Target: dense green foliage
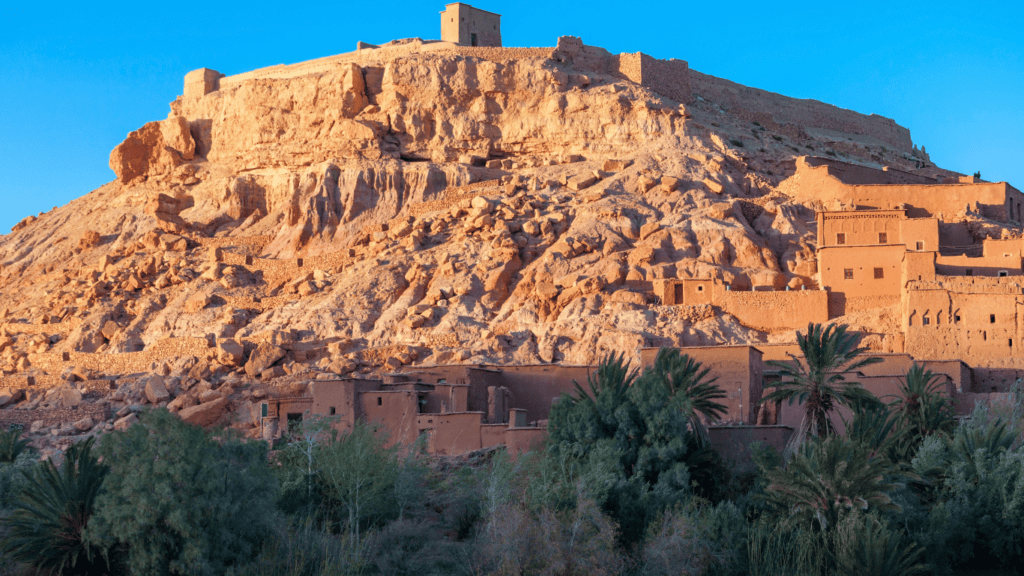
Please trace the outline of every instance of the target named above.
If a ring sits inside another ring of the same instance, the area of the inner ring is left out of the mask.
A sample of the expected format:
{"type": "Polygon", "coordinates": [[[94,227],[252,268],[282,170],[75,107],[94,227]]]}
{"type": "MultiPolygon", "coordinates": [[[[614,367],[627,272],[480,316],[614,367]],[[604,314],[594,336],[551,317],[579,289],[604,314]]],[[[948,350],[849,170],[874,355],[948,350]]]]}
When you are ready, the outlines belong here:
{"type": "Polygon", "coordinates": [[[23,453],[29,443],[29,440],[21,437],[22,430],[19,426],[18,428],[13,428],[7,431],[0,431],[0,464],[5,463],[14,463],[17,459],[19,455],[23,453]]]}
{"type": "MultiPolygon", "coordinates": [[[[332,419],[307,415],[272,455],[264,443],[238,440],[227,431],[205,431],[185,424],[164,409],[148,412],[130,430],[106,434],[94,450],[91,441],[69,448],[61,464],[35,463],[27,449],[11,463],[0,463],[0,526],[7,557],[55,574],[388,575],[603,575],[814,576],[1012,573],[1024,564],[1024,451],[1021,447],[1024,395],[1018,385],[1006,404],[977,407],[969,419],[957,424],[948,399],[932,374],[915,364],[907,373],[899,398],[886,403],[866,399],[853,382],[837,381],[823,367],[864,365],[854,342],[839,329],[811,330],[820,395],[848,405],[853,415],[841,426],[820,428],[812,414],[808,438],[786,458],[768,446],[752,445],[753,462],[730,470],[711,444],[707,427],[724,413],[723,394],[701,365],[675,351],[661,350],[651,368],[640,374],[620,356],[607,357],[584,384],[552,406],[546,450],[512,457],[498,449],[458,459],[427,458],[422,444],[392,447],[379,429],[362,423],[339,435],[332,419]]],[[[799,400],[811,398],[810,388],[780,386],[799,400]]]]}
{"type": "Polygon", "coordinates": [[[24,473],[26,481],[13,504],[14,511],[4,520],[8,531],[0,546],[5,555],[45,571],[70,574],[100,574],[108,569],[104,547],[85,542],[83,532],[94,511],[94,503],[108,470],[92,453],[93,438],[68,449],[60,468],[48,460],[24,473]]]}
{"type": "Polygon", "coordinates": [[[578,385],[575,395],[563,397],[552,409],[549,421],[550,449],[554,456],[567,458],[573,466],[589,472],[595,483],[589,487],[597,502],[619,525],[623,541],[629,546],[641,539],[648,526],[668,507],[685,502],[695,489],[699,492],[711,492],[715,486],[710,471],[725,469],[708,442],[703,417],[715,420],[726,409],[714,400],[725,397],[723,392],[706,379],[707,371],[676,350],[662,349],[653,367],[640,376],[625,363],[622,356],[605,358],[588,381],[589,392],[578,385]]]}
{"type": "Polygon", "coordinates": [[[803,355],[800,359],[791,354],[788,362],[770,361],[769,365],[779,370],[781,381],[771,386],[774,390],[764,396],[761,403],[783,401],[804,403],[805,415],[794,436],[789,450],[795,451],[808,436],[823,437],[833,432],[834,428],[829,415],[837,405],[876,404],[880,401],[863,388],[859,383],[847,381],[844,374],[881,361],[878,357],[862,356],[867,349],[859,346],[861,338],[860,334],[848,332],[845,325],[824,325],[810,323],[806,334],[797,333],[798,345],[803,355]]]}
{"type": "Polygon", "coordinates": [[[125,548],[132,573],[150,575],[173,574],[223,574],[227,568],[252,558],[278,518],[273,504],[277,486],[267,465],[266,443],[238,441],[225,435],[217,437],[202,429],[185,423],[166,410],[156,410],[143,415],[139,423],[122,432],[104,435],[97,449],[111,470],[96,501],[96,512],[87,529],[90,541],[125,548]]]}

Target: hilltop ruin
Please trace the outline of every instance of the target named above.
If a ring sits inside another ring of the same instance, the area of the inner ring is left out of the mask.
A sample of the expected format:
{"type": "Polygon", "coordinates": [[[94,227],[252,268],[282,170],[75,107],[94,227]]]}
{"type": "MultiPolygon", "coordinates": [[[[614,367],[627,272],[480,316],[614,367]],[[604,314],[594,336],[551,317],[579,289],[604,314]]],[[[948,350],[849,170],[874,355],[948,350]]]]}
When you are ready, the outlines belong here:
{"type": "Polygon", "coordinates": [[[550,404],[608,352],[624,352],[639,363],[660,346],[680,347],[714,367],[729,398],[731,428],[713,432],[724,447],[756,437],[781,442],[790,416],[780,407],[758,405],[763,384],[774,376],[762,364],[793,350],[794,333],[811,322],[843,322],[866,334],[865,343],[888,361],[863,378],[884,394],[913,358],[946,375],[948,392],[964,411],[982,394],[1004,393],[1024,368],[1024,300],[1021,233],[1023,195],[1008,183],[990,183],[938,168],[896,121],[745,87],[691,70],[686,61],[607,51],[565,36],[550,48],[504,48],[496,15],[453,3],[442,14],[442,41],[405,39],[325,58],[227,76],[208,67],[188,73],[167,118],[132,131],[109,157],[116,179],[67,205],[22,221],[0,240],[0,423],[22,423],[40,445],[59,447],[77,436],[130,425],[142,405],[166,406],[193,423],[230,425],[253,437],[273,438],[306,412],[336,417],[342,430],[356,418],[379,419],[403,442],[426,434],[435,453],[458,453],[502,443],[523,450],[542,437],[550,404]]]}

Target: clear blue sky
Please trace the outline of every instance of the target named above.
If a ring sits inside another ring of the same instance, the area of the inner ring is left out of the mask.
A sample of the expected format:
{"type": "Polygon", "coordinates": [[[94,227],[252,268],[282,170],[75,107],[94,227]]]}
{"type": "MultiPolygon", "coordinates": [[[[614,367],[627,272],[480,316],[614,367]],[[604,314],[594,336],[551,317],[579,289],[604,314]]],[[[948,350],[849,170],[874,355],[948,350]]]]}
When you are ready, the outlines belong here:
{"type": "MultiPolygon", "coordinates": [[[[791,96],[816,99],[858,111],[884,115],[911,129],[912,137],[941,166],[969,174],[979,169],[986,180],[1005,180],[1024,190],[1024,108],[1024,43],[1020,2],[725,2],[559,2],[478,0],[474,6],[501,13],[503,38],[508,46],[552,46],[559,35],[575,35],[613,52],[644,52],[657,57],[686,59],[695,70],[791,96]]],[[[113,179],[108,163],[110,150],[145,122],[166,118],[169,102],[181,93],[184,73],[205,66],[230,75],[278,63],[292,63],[353,50],[357,40],[378,43],[405,37],[439,38],[439,14],[445,2],[252,2],[231,3],[95,2],[58,3],[4,3],[0,8],[0,169],[0,234],[25,216],[59,206],[113,179]]]]}

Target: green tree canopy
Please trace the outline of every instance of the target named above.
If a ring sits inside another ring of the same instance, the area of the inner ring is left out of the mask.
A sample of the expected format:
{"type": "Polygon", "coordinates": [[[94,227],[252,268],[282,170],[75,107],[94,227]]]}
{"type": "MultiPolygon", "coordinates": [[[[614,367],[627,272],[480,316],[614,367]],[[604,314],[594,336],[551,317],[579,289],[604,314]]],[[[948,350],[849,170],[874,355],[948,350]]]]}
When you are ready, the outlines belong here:
{"type": "Polygon", "coordinates": [[[134,573],[158,576],[170,574],[208,575],[224,574],[227,568],[253,558],[276,519],[274,504],[277,486],[267,466],[267,445],[262,442],[246,442],[228,437],[226,432],[217,435],[186,423],[163,408],[145,413],[138,423],[124,431],[105,434],[99,445],[99,452],[111,471],[96,502],[96,512],[87,530],[89,540],[109,545],[118,544],[127,548],[129,566],[134,573]]]}
{"type": "Polygon", "coordinates": [[[844,374],[880,362],[880,358],[860,356],[868,349],[859,346],[861,335],[848,332],[845,325],[824,325],[810,323],[806,333],[797,333],[798,345],[803,355],[799,358],[789,353],[789,361],[769,361],[767,365],[779,369],[781,381],[771,386],[774,390],[762,398],[762,403],[786,400],[791,404],[795,401],[804,404],[805,410],[804,416],[788,447],[788,452],[793,453],[809,436],[822,437],[835,431],[829,416],[837,404],[851,406],[859,403],[878,404],[878,399],[856,382],[847,382],[844,374]]]}

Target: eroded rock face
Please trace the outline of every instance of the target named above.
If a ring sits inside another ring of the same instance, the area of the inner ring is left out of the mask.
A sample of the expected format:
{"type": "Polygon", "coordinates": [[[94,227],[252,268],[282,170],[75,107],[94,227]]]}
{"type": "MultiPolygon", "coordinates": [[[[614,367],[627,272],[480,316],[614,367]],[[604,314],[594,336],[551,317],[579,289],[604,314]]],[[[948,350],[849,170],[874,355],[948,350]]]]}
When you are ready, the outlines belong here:
{"type": "MultiPolygon", "coordinates": [[[[252,428],[260,422],[250,414],[258,399],[291,393],[289,386],[322,377],[373,377],[408,365],[462,362],[591,364],[609,352],[634,353],[637,347],[783,341],[788,335],[760,331],[710,306],[660,306],[652,284],[667,278],[711,278],[740,290],[816,289],[814,205],[790,199],[778,185],[794,171],[796,151],[835,145],[849,160],[871,162],[879,147],[866,140],[827,141],[795,127],[733,111],[704,96],[684,105],[590,62],[583,51],[494,57],[461,54],[410,43],[325,63],[292,77],[275,73],[220,79],[220,90],[174,101],[170,117],[133,131],[110,155],[117,180],[51,212],[25,219],[0,241],[0,371],[4,379],[0,402],[87,406],[104,398],[116,403],[117,419],[95,420],[91,430],[126,427],[137,421],[131,405],[164,404],[190,422],[209,426],[231,412],[252,428]],[[48,399],[31,393],[30,376],[40,389],[60,389],[48,399]]],[[[870,318],[881,347],[899,348],[897,324],[885,310],[870,318]]],[[[963,233],[1001,235],[1004,229],[975,217],[963,233]]],[[[886,160],[899,170],[915,170],[913,149],[886,160]]]]}
{"type": "Polygon", "coordinates": [[[126,184],[148,176],[156,176],[170,173],[173,169],[194,158],[195,150],[195,143],[192,137],[188,120],[183,117],[173,115],[167,119],[159,122],[150,122],[132,133],[112,151],[109,164],[120,182],[126,184]]]}

